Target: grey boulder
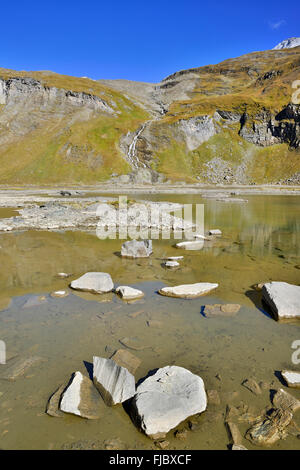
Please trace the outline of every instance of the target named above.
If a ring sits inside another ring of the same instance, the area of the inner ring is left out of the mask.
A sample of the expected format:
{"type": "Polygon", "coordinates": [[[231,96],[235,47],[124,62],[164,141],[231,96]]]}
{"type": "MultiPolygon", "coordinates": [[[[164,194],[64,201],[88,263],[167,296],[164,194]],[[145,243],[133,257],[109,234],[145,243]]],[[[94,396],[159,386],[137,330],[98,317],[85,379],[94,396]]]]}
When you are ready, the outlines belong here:
{"type": "Polygon", "coordinates": [[[121,256],[125,257],[134,258],[140,258],[149,257],[152,253],[152,240],[131,240],[124,243],[123,244],[121,250],[121,256]]]}
{"type": "Polygon", "coordinates": [[[293,285],[285,282],[271,282],[269,283],[265,283],[262,288],[262,295],[265,302],[270,308],[276,320],[287,319],[300,319],[300,286],[293,285]]]}
{"type": "Polygon", "coordinates": [[[136,391],[135,384],[135,377],[125,368],[116,364],[113,360],[94,356],[93,359],[93,380],[96,387],[100,393],[106,405],[111,406],[120,403],[122,403],[133,397],[136,391]]]}
{"type": "Polygon", "coordinates": [[[195,414],[203,412],[207,406],[207,398],[204,385],[202,378],[181,367],[175,366],[167,366],[158,370],[155,374],[148,377],[137,387],[137,392],[132,401],[130,413],[133,420],[138,427],[147,435],[154,439],[165,436],[165,434],[187,418],[195,414]]]}
{"type": "Polygon", "coordinates": [[[79,278],[71,282],[70,287],[76,290],[85,291],[100,294],[109,292],[113,290],[114,286],[111,276],[107,273],[99,272],[88,272],[79,278]]]}

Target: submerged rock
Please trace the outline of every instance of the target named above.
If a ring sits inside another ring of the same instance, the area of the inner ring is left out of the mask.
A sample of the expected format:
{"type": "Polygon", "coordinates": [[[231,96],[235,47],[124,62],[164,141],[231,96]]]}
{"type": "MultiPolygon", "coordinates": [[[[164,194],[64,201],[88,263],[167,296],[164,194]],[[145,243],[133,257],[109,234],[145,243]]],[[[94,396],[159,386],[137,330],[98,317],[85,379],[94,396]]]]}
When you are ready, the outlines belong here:
{"type": "Polygon", "coordinates": [[[131,374],[135,374],[136,370],[137,370],[141,363],[141,360],[134,355],[129,351],[124,349],[118,349],[113,355],[110,359],[111,359],[118,365],[122,367],[127,369],[131,374]]]}
{"type": "Polygon", "coordinates": [[[138,427],[147,435],[153,438],[164,437],[165,434],[187,418],[197,413],[201,413],[207,408],[207,399],[204,384],[202,378],[181,367],[173,366],[167,366],[163,368],[158,369],[156,373],[148,377],[137,387],[137,391],[132,401],[130,413],[133,420],[138,427]]]}
{"type": "Polygon", "coordinates": [[[76,290],[85,291],[100,294],[109,292],[113,290],[114,286],[111,276],[107,273],[99,272],[88,272],[79,278],[71,282],[70,287],[76,290]]]}
{"type": "Polygon", "coordinates": [[[140,241],[136,240],[131,240],[124,243],[123,244],[121,250],[121,256],[126,257],[134,258],[138,258],[149,257],[152,253],[152,240],[144,240],[140,241]]]}
{"type": "Polygon", "coordinates": [[[273,405],[277,408],[281,408],[285,410],[289,409],[292,413],[300,409],[300,400],[299,400],[289,393],[282,389],[279,389],[274,395],[272,401],[273,405]]]}
{"type": "Polygon", "coordinates": [[[285,370],[286,371],[282,371],[281,374],[288,386],[292,388],[299,388],[300,390],[300,372],[295,371],[291,371],[285,370]]]}
{"type": "Polygon", "coordinates": [[[198,297],[207,294],[218,287],[218,284],[208,283],[196,283],[194,284],[189,284],[172,287],[165,287],[159,290],[159,294],[166,296],[180,298],[184,298],[189,299],[198,297]]]}
{"type": "Polygon", "coordinates": [[[58,291],[55,291],[50,294],[51,297],[56,298],[63,298],[68,296],[70,294],[66,291],[62,290],[58,291]]]}
{"type": "Polygon", "coordinates": [[[218,236],[222,235],[222,231],[219,229],[213,229],[209,230],[209,235],[218,235],[218,236]]]}
{"type": "Polygon", "coordinates": [[[120,286],[114,291],[124,300],[133,300],[141,298],[144,296],[144,293],[141,291],[128,286],[120,286]]]}
{"type": "Polygon", "coordinates": [[[69,385],[63,393],[60,404],[60,410],[66,413],[73,414],[88,419],[96,419],[100,417],[103,404],[100,396],[90,379],[82,375],[78,370],[72,377],[69,385]]]}
{"type": "Polygon", "coordinates": [[[300,319],[300,286],[289,284],[285,282],[272,282],[268,283],[265,283],[262,289],[263,299],[270,308],[272,312],[277,320],[284,319],[300,319]]]}
{"type": "Polygon", "coordinates": [[[93,377],[94,383],[101,395],[105,403],[109,406],[124,402],[134,396],[136,391],[135,384],[135,377],[129,372],[127,368],[122,367],[117,364],[112,359],[108,359],[97,357],[93,357],[93,377]]]}
{"type": "Polygon", "coordinates": [[[292,412],[288,410],[284,410],[280,408],[272,410],[270,414],[257,423],[248,430],[245,437],[249,440],[254,444],[260,446],[268,446],[273,444],[283,437],[285,428],[289,425],[292,420],[293,416],[292,412]]]}
{"type": "Polygon", "coordinates": [[[262,392],[260,387],[256,381],[254,379],[250,378],[243,381],[242,385],[254,394],[256,395],[260,395],[262,392]]]}

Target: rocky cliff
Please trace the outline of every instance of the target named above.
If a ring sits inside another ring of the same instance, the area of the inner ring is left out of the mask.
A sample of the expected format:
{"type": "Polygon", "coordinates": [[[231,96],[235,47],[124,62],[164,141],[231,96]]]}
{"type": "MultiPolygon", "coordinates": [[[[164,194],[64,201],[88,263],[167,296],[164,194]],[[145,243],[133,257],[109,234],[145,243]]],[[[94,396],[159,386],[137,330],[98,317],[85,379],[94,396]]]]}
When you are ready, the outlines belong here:
{"type": "Polygon", "coordinates": [[[254,184],[259,183],[300,183],[300,106],[295,98],[295,84],[300,78],[300,46],[288,49],[268,51],[250,54],[213,65],[177,72],[157,84],[142,83],[123,80],[94,80],[63,76],[49,72],[15,72],[0,68],[0,183],[94,183],[108,180],[126,182],[161,182],[167,179],[193,182],[254,184]]]}

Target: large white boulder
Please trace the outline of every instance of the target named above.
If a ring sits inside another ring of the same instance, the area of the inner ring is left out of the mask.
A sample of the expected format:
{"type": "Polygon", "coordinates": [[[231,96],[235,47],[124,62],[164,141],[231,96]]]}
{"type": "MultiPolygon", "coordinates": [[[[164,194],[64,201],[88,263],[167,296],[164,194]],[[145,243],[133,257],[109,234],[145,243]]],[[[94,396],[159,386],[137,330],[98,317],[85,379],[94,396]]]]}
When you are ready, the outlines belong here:
{"type": "Polygon", "coordinates": [[[263,299],[270,308],[272,312],[277,320],[284,319],[300,319],[300,286],[289,284],[285,282],[271,282],[263,284],[262,291],[263,299]]]}
{"type": "Polygon", "coordinates": [[[109,292],[113,290],[114,286],[111,276],[107,273],[99,272],[88,272],[79,278],[71,282],[70,287],[76,290],[84,291],[101,294],[101,293],[105,293],[109,292]]]}
{"type": "Polygon", "coordinates": [[[131,416],[136,425],[147,435],[153,438],[157,438],[164,435],[188,417],[204,411],[207,406],[207,398],[204,385],[202,378],[181,367],[175,366],[167,366],[160,369],[153,375],[145,379],[137,388],[137,392],[132,401],[131,406],[131,416]]]}
{"type": "Polygon", "coordinates": [[[90,379],[82,375],[78,370],[73,376],[69,385],[62,395],[60,403],[60,410],[66,413],[70,413],[87,419],[96,419],[100,417],[104,405],[98,392],[90,379]]]}
{"type": "Polygon", "coordinates": [[[100,393],[103,399],[109,407],[118,403],[122,403],[134,396],[136,391],[135,384],[135,378],[127,369],[116,364],[113,360],[99,357],[93,357],[93,380],[96,387],[100,393]]]}
{"type": "Polygon", "coordinates": [[[207,294],[218,287],[218,284],[214,283],[196,283],[194,284],[189,284],[181,285],[173,287],[165,287],[157,291],[162,295],[171,297],[184,298],[189,299],[199,297],[207,294]]]}
{"type": "Polygon", "coordinates": [[[121,250],[121,256],[125,257],[134,258],[138,258],[149,257],[152,253],[152,240],[131,240],[124,243],[123,244],[121,250]]]}

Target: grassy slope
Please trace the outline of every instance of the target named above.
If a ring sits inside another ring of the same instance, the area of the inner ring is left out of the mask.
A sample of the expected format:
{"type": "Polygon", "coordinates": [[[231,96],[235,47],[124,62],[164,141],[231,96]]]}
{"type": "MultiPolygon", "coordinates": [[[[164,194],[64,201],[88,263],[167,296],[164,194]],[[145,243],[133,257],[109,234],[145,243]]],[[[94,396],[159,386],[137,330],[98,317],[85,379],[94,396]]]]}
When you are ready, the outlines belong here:
{"type": "Polygon", "coordinates": [[[115,116],[100,115],[92,119],[68,125],[67,118],[59,120],[48,121],[37,129],[7,146],[2,146],[0,153],[0,183],[30,184],[67,183],[94,183],[103,181],[109,178],[112,173],[125,174],[130,171],[130,167],[121,154],[118,145],[121,135],[134,130],[143,122],[149,118],[147,113],[117,92],[88,79],[78,79],[74,77],[67,77],[54,74],[46,75],[42,72],[20,72],[4,71],[0,69],[0,77],[5,78],[20,76],[28,76],[38,79],[46,86],[54,86],[68,90],[90,93],[99,96],[109,104],[113,100],[121,114],[115,116]],[[65,144],[79,147],[79,157],[72,161],[66,157],[64,149],[65,144]],[[86,153],[92,153],[96,156],[101,155],[102,165],[93,164],[93,157],[87,162],[86,153]]]}

